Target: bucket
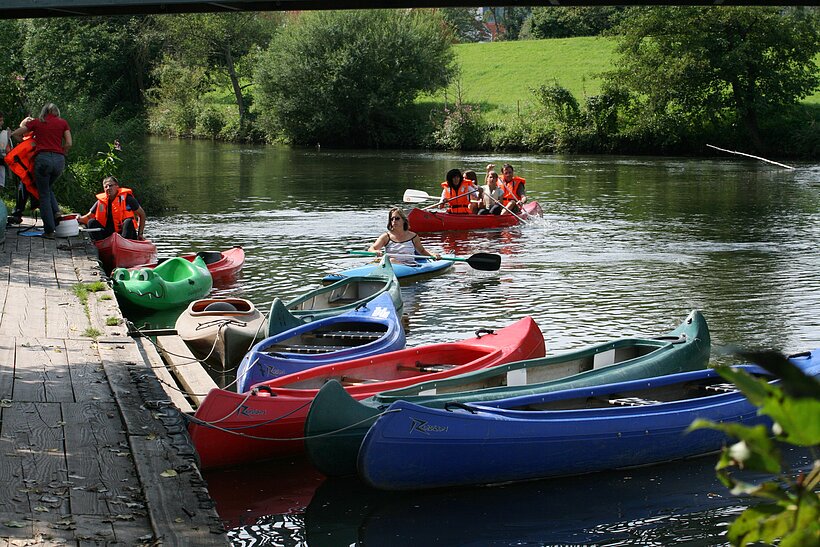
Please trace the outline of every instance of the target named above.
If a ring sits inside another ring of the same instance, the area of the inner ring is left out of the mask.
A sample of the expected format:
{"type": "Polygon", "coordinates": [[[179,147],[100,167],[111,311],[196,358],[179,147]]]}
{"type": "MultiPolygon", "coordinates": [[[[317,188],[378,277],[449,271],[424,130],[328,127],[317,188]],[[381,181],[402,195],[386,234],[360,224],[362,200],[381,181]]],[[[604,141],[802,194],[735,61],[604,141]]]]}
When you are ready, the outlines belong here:
{"type": "Polygon", "coordinates": [[[78,215],[76,214],[63,215],[59,225],[55,228],[55,236],[65,238],[79,235],[79,230],[78,215]]]}

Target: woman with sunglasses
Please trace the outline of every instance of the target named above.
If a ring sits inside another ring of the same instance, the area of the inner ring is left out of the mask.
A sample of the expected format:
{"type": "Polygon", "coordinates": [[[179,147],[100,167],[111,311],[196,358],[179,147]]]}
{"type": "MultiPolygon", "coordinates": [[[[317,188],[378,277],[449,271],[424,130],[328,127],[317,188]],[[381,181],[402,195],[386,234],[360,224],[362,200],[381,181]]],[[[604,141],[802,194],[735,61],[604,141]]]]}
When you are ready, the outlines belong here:
{"type": "Polygon", "coordinates": [[[427,256],[439,260],[441,254],[432,254],[424,248],[417,234],[409,230],[409,223],[406,215],[399,207],[390,208],[388,219],[387,231],[379,236],[368,250],[372,252],[376,252],[380,255],[386,254],[390,255],[391,262],[399,264],[415,265],[414,255],[427,256]]]}

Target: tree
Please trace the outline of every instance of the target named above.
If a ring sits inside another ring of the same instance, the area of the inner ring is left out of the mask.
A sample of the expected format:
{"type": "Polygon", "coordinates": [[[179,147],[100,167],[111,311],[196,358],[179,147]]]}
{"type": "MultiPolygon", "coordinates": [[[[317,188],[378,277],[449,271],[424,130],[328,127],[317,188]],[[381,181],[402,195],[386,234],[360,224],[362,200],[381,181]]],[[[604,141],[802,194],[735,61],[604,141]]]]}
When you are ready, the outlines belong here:
{"type": "Polygon", "coordinates": [[[208,13],[179,15],[157,18],[166,34],[166,46],[171,55],[183,64],[187,64],[193,67],[201,67],[207,70],[216,69],[224,72],[231,84],[239,114],[240,127],[244,129],[247,110],[246,102],[241,79],[250,76],[250,62],[242,62],[242,59],[268,43],[278,23],[278,19],[264,14],[249,12],[224,14],[208,13]]]}
{"type": "MultiPolygon", "coordinates": [[[[541,6],[543,7],[533,7],[531,16],[525,23],[526,37],[534,39],[561,38],[580,36],[595,36],[611,28],[620,21],[625,8],[609,6],[579,7],[541,6]]],[[[525,32],[522,28],[522,38],[525,32]]]]}
{"type": "MultiPolygon", "coordinates": [[[[6,124],[13,127],[23,118],[26,112],[24,92],[24,70],[18,48],[7,48],[5,55],[0,56],[0,112],[4,112],[6,124]]],[[[7,44],[18,44],[22,42],[22,36],[19,22],[15,20],[2,20],[0,24],[0,43],[7,44]]]]}
{"type": "Polygon", "coordinates": [[[454,34],[459,42],[478,42],[485,38],[489,38],[489,33],[479,17],[477,8],[442,8],[440,10],[445,20],[450,26],[454,34]]]}
{"type": "Polygon", "coordinates": [[[421,92],[433,92],[448,84],[455,70],[452,37],[439,12],[427,10],[363,10],[359,11],[333,11],[304,13],[275,37],[269,49],[260,56],[256,77],[258,84],[256,99],[260,114],[260,123],[272,137],[282,134],[295,144],[313,144],[317,142],[343,146],[373,146],[398,145],[409,132],[406,122],[408,109],[421,92]]]}
{"type": "Polygon", "coordinates": [[[618,28],[620,61],[609,79],[645,96],[644,105],[652,115],[674,112],[694,127],[717,122],[741,124],[757,149],[761,152],[765,149],[759,126],[760,115],[769,109],[795,103],[812,92],[820,82],[814,58],[820,51],[820,29],[816,12],[800,8],[714,7],[666,7],[662,8],[633,8],[618,28]]]}

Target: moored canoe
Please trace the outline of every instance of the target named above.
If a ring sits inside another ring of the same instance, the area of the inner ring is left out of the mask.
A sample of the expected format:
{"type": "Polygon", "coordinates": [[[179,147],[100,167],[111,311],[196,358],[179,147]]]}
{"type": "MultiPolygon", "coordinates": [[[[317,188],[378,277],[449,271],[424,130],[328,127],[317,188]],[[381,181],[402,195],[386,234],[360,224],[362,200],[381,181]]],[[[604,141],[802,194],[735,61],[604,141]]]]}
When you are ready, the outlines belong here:
{"type": "Polygon", "coordinates": [[[486,229],[494,229],[514,226],[520,224],[519,217],[526,219],[532,216],[541,216],[543,213],[537,201],[532,201],[524,204],[522,212],[516,216],[511,214],[493,215],[458,214],[413,208],[408,215],[408,220],[410,227],[414,232],[421,233],[447,231],[486,229]]]}
{"type": "Polygon", "coordinates": [[[389,294],[397,314],[401,315],[403,308],[400,286],[389,259],[385,258],[365,275],[346,276],[330,285],[323,286],[287,302],[275,299],[270,309],[267,335],[272,336],[301,324],[348,312],[376,298],[384,293],[389,294]]]}
{"type": "Polygon", "coordinates": [[[325,475],[341,475],[355,472],[356,456],[365,433],[382,410],[399,399],[438,408],[451,401],[474,402],[505,398],[526,393],[540,393],[655,376],[704,368],[708,361],[711,345],[708,327],[701,313],[694,310],[675,330],[658,338],[623,338],[552,356],[507,364],[464,374],[441,380],[423,382],[402,388],[379,392],[371,397],[357,401],[350,397],[338,382],[329,381],[317,394],[308,413],[305,425],[306,449],[309,455],[334,454],[332,459],[315,458],[316,465],[325,475]]]}
{"type": "Polygon", "coordinates": [[[322,385],[331,379],[343,382],[348,393],[356,399],[367,397],[380,390],[404,386],[424,380],[448,377],[459,373],[517,360],[543,356],[545,351],[542,332],[531,318],[527,317],[496,331],[477,330],[476,337],[456,342],[427,345],[313,368],[258,384],[248,393],[236,393],[221,389],[210,390],[188,428],[204,468],[223,467],[302,452],[304,445],[301,439],[309,404],[322,385]]]}
{"type": "Polygon", "coordinates": [[[179,336],[186,344],[196,358],[204,361],[217,370],[231,369],[237,366],[256,340],[264,336],[266,319],[250,300],[239,298],[207,298],[197,300],[191,303],[176,321],[175,328],[179,336]]]}
{"type": "Polygon", "coordinates": [[[107,238],[94,242],[105,271],[109,272],[116,268],[127,268],[145,264],[153,264],[157,262],[157,247],[149,240],[132,240],[122,237],[119,233],[114,233],[107,238]]]}
{"type": "MultiPolygon", "coordinates": [[[[358,460],[358,469],[365,482],[379,489],[398,490],[495,483],[586,473],[661,463],[718,451],[728,440],[725,434],[717,430],[701,429],[687,433],[687,429],[697,418],[723,424],[740,423],[747,426],[772,423],[734,385],[729,383],[712,368],[646,379],[532,395],[475,404],[458,404],[439,409],[398,401],[392,404],[371,427],[363,441],[358,460]]],[[[792,362],[810,376],[820,375],[820,349],[792,357],[792,362]]],[[[741,368],[756,376],[774,382],[776,377],[759,367],[744,364],[741,368]]]]}
{"type": "Polygon", "coordinates": [[[153,269],[145,268],[135,271],[117,267],[111,274],[113,289],[118,297],[130,303],[140,307],[157,310],[174,308],[204,297],[212,289],[212,278],[203,260],[198,257],[192,262],[176,257],[164,262],[153,269]]]}
{"type": "Polygon", "coordinates": [[[389,294],[384,293],[373,300],[345,313],[304,324],[269,337],[258,343],[244,356],[237,372],[236,390],[240,393],[246,392],[255,384],[318,366],[397,350],[405,347],[405,334],[389,294]]]}

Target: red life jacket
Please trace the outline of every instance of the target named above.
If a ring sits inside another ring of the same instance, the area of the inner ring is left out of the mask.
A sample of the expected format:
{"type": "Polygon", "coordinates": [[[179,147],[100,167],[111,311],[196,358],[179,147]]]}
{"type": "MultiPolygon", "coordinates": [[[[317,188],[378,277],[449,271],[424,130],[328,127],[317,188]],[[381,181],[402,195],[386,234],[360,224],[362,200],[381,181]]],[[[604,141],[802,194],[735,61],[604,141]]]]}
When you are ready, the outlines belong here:
{"type": "Polygon", "coordinates": [[[520,177],[514,176],[512,181],[508,183],[502,179],[501,180],[504,192],[504,196],[502,198],[502,202],[506,207],[512,202],[520,200],[519,189],[525,185],[525,179],[520,177]]]}
{"type": "MultiPolygon", "coordinates": [[[[126,208],[126,197],[129,195],[133,196],[132,190],[128,188],[120,187],[118,193],[114,198],[112,203],[110,204],[112,217],[114,222],[114,228],[117,233],[122,233],[122,222],[128,218],[135,218],[134,211],[128,211],[126,208]]],[[[96,195],[98,201],[95,213],[95,218],[102,226],[106,226],[107,220],[107,209],[109,205],[108,195],[104,192],[96,195]]]]}
{"type": "Polygon", "coordinates": [[[10,170],[20,178],[27,191],[39,200],[39,193],[37,190],[34,178],[34,158],[36,154],[36,143],[33,138],[29,137],[23,140],[10,151],[6,155],[4,159],[10,170]]]}
{"type": "Polygon", "coordinates": [[[455,190],[446,182],[441,183],[442,188],[444,188],[444,199],[449,200],[454,197],[451,201],[447,201],[448,209],[448,213],[461,214],[469,213],[470,196],[468,192],[471,185],[469,181],[462,180],[462,181],[458,188],[455,190]]]}

